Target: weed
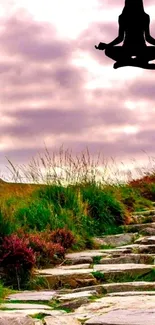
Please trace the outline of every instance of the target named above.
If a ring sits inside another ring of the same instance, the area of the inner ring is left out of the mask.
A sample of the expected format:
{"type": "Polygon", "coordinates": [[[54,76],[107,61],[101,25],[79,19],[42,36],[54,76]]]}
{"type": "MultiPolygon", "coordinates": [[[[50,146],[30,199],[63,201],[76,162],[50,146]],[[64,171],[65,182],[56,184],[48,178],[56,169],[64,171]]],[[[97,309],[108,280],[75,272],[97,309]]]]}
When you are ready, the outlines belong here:
{"type": "Polygon", "coordinates": [[[105,281],[105,279],[104,274],[99,271],[96,271],[92,272],[92,275],[98,280],[105,281]]]}
{"type": "Polygon", "coordinates": [[[94,256],[93,259],[93,264],[100,264],[100,262],[103,256],[94,256]]]}

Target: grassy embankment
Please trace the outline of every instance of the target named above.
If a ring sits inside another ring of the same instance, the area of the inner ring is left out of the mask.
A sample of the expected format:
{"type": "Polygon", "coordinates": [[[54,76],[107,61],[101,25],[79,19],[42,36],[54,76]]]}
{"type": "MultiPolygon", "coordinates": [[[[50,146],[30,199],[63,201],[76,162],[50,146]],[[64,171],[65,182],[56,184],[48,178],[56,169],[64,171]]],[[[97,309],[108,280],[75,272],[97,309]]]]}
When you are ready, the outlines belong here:
{"type": "MultiPolygon", "coordinates": [[[[39,164],[34,161],[34,166],[30,164],[30,169],[23,173],[28,179],[28,184],[22,184],[20,174],[9,160],[8,160],[13,170],[13,178],[16,183],[0,182],[0,238],[14,234],[22,233],[29,234],[48,234],[52,231],[64,228],[71,231],[75,239],[74,244],[68,247],[67,251],[78,250],[89,248],[94,248],[93,237],[109,234],[116,234],[123,231],[121,226],[132,222],[132,212],[147,208],[153,208],[152,201],[155,201],[155,175],[153,171],[146,173],[139,179],[123,183],[119,181],[119,175],[115,184],[105,180],[102,174],[102,181],[97,181],[95,172],[97,165],[90,161],[89,151],[87,160],[84,154],[81,160],[77,157],[77,161],[74,161],[70,155],[65,155],[65,164],[62,158],[63,151],[60,151],[60,157],[59,164],[55,161],[55,157],[53,154],[53,164],[46,148],[47,154],[46,156],[47,162],[41,157],[42,164],[46,171],[49,167],[45,184],[37,184],[39,178],[43,178],[39,164]],[[63,185],[63,172],[66,162],[69,163],[65,172],[67,176],[65,180],[68,185],[63,185]],[[54,174],[53,181],[50,182],[48,177],[51,172],[51,168],[54,174]],[[56,169],[57,165],[61,171],[61,175],[57,175],[56,169]]],[[[103,166],[103,174],[106,173],[107,165],[103,166]]]]}
{"type": "MultiPolygon", "coordinates": [[[[100,182],[96,182],[96,176],[94,172],[97,166],[90,162],[90,157],[88,152],[88,161],[83,154],[81,161],[78,157],[76,162],[72,159],[71,155],[65,156],[65,166],[67,158],[69,163],[69,169],[66,169],[66,178],[67,186],[62,185],[61,177],[57,175],[55,158],[53,155],[53,165],[51,162],[51,158],[46,148],[47,154],[46,156],[47,162],[41,157],[42,164],[47,169],[49,166],[51,174],[51,167],[54,173],[53,181],[49,182],[47,177],[46,184],[37,184],[38,177],[44,177],[39,173],[41,170],[39,164],[34,161],[34,166],[30,165],[30,169],[23,174],[29,178],[29,183],[32,179],[34,182],[26,184],[18,183],[21,176],[12,163],[8,160],[13,169],[13,178],[16,179],[16,183],[0,182],[0,229],[1,235],[9,235],[17,232],[21,228],[28,232],[39,232],[67,227],[74,235],[76,239],[76,243],[72,249],[82,249],[90,246],[92,237],[107,234],[119,233],[121,230],[120,226],[131,222],[131,213],[147,207],[152,209],[152,203],[155,199],[155,177],[152,172],[148,177],[146,175],[139,180],[122,184],[117,179],[117,183],[111,184],[105,181],[103,176],[100,182]]],[[[60,161],[59,168],[63,171],[64,167],[62,157],[62,151],[60,151],[60,161]]],[[[107,166],[103,166],[103,171],[107,169],[107,166]]]]}

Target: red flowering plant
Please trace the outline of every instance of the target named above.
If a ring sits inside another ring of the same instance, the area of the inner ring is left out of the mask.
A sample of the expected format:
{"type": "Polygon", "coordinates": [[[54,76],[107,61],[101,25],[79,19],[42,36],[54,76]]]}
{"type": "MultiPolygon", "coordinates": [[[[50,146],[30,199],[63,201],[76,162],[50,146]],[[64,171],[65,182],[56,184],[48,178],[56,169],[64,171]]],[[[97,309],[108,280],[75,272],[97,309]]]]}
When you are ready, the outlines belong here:
{"type": "Polygon", "coordinates": [[[32,248],[28,247],[27,243],[16,235],[12,235],[4,237],[3,243],[1,244],[0,249],[0,263],[4,271],[4,281],[8,284],[15,285],[20,291],[21,285],[21,283],[23,287],[30,277],[34,266],[36,261],[35,254],[32,248]]]}
{"type": "Polygon", "coordinates": [[[129,187],[135,188],[138,189],[140,194],[147,199],[154,201],[155,197],[155,175],[147,175],[139,179],[133,180],[129,182],[129,187]]]}
{"type": "Polygon", "coordinates": [[[36,255],[36,266],[39,268],[43,267],[47,266],[46,267],[57,264],[58,263],[64,258],[64,254],[65,250],[64,249],[60,244],[56,244],[51,242],[49,242],[42,238],[42,234],[38,233],[39,234],[29,234],[28,239],[27,239],[29,242],[28,246],[32,248],[35,251],[36,255]]]}
{"type": "Polygon", "coordinates": [[[75,239],[74,236],[71,231],[65,228],[61,228],[63,229],[58,229],[56,230],[51,232],[51,240],[55,243],[59,244],[64,247],[65,250],[68,250],[66,249],[73,247],[71,246],[75,243],[75,239]]]}

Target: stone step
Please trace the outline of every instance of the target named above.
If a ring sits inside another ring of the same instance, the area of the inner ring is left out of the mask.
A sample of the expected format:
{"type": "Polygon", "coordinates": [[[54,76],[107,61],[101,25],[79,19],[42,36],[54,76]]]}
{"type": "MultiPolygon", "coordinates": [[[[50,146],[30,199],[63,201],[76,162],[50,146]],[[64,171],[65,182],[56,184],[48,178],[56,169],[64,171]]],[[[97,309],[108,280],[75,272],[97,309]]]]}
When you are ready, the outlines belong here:
{"type": "Polygon", "coordinates": [[[144,215],[138,214],[140,215],[135,214],[137,215],[132,215],[132,222],[129,224],[140,224],[151,223],[155,222],[155,215],[144,215]]]}
{"type": "MultiPolygon", "coordinates": [[[[139,281],[136,281],[132,282],[116,282],[103,284],[99,284],[92,286],[89,287],[89,291],[95,291],[99,294],[106,294],[115,292],[119,292],[138,291],[155,291],[155,282],[139,281]]],[[[70,289],[63,289],[59,290],[59,294],[77,293],[81,292],[86,291],[88,290],[88,287],[80,287],[82,288],[70,289]]]]}
{"type": "Polygon", "coordinates": [[[155,236],[149,236],[151,237],[145,236],[147,237],[140,238],[135,241],[135,243],[145,245],[155,245],[155,236]]]}
{"type": "Polygon", "coordinates": [[[99,249],[97,250],[88,250],[79,252],[69,253],[65,255],[65,259],[64,264],[70,264],[74,265],[86,263],[87,264],[92,264],[93,262],[93,258],[96,257],[101,257],[105,256],[106,258],[107,254],[108,256],[107,251],[99,249]]]}
{"type": "Polygon", "coordinates": [[[154,295],[146,294],[145,293],[142,295],[124,296],[109,296],[103,297],[98,299],[94,302],[89,303],[76,309],[71,315],[81,321],[86,325],[147,325],[145,324],[154,325],[155,323],[155,309],[154,305],[155,297],[154,295]]]}
{"type": "Polygon", "coordinates": [[[100,259],[99,264],[118,264],[129,263],[146,264],[154,264],[155,260],[155,254],[134,254],[130,253],[132,254],[127,254],[121,255],[117,257],[113,257],[112,254],[105,258],[101,258],[101,261],[100,259]]]}
{"type": "Polygon", "coordinates": [[[110,235],[99,237],[93,239],[94,243],[100,245],[104,245],[116,247],[122,245],[126,245],[132,243],[135,239],[137,234],[133,233],[122,233],[120,234],[114,235],[110,235]]]}
{"type": "Polygon", "coordinates": [[[126,292],[120,292],[110,293],[105,296],[109,297],[107,296],[111,297],[118,296],[124,297],[123,296],[125,297],[126,295],[126,297],[131,296],[138,296],[143,295],[143,296],[145,295],[150,296],[148,295],[153,296],[155,297],[155,291],[128,291],[126,292]]]}
{"type": "Polygon", "coordinates": [[[151,215],[155,215],[155,209],[150,209],[152,210],[142,210],[137,212],[133,212],[132,215],[144,215],[142,216],[146,215],[145,216],[151,215]]]}
{"type": "MultiPolygon", "coordinates": [[[[133,244],[132,245],[122,246],[121,248],[119,247],[112,249],[103,249],[101,252],[99,249],[99,253],[93,251],[89,253],[93,256],[90,259],[90,264],[102,263],[107,260],[106,265],[109,260],[109,258],[119,258],[125,261],[124,255],[125,256],[130,260],[135,260],[134,264],[138,262],[137,261],[144,263],[149,264],[149,259],[150,261],[150,265],[153,261],[153,258],[155,253],[151,252],[152,253],[148,253],[148,250],[147,245],[133,244]],[[148,255],[144,253],[138,254],[138,248],[147,250],[148,255]],[[137,250],[136,254],[131,254],[136,250],[137,250]],[[131,257],[128,256],[131,255],[131,257]],[[98,262],[95,261],[98,260],[98,262]]],[[[66,255],[66,261],[65,259],[64,264],[68,266],[69,263],[70,267],[72,264],[74,267],[75,269],[78,264],[81,269],[81,264],[78,263],[83,262],[84,262],[84,259],[88,257],[86,256],[85,258],[85,252],[80,252],[76,253],[71,253],[66,255]],[[68,255],[69,257],[68,259],[67,257],[68,255]]],[[[154,250],[154,246],[153,248],[151,244],[150,250],[154,250]]],[[[85,264],[85,265],[89,265],[89,264],[85,264]]]]}
{"type": "Polygon", "coordinates": [[[132,215],[132,220],[131,224],[139,224],[154,223],[155,221],[155,209],[151,209],[153,210],[143,210],[142,212],[142,210],[138,212],[133,212],[132,215]]]}
{"type": "Polygon", "coordinates": [[[141,224],[142,223],[137,224],[125,225],[127,226],[122,226],[122,229],[127,232],[138,232],[144,230],[146,228],[151,228],[155,229],[155,222],[151,222],[153,223],[149,223],[141,224]]]}
{"type": "MultiPolygon", "coordinates": [[[[104,290],[102,291],[108,294],[109,293],[122,292],[135,291],[133,292],[138,291],[138,292],[143,290],[144,291],[155,291],[155,282],[137,281],[133,282],[131,282],[115,283],[103,284],[101,289],[99,290],[104,290]]],[[[97,291],[97,288],[96,289],[97,291]]]]}
{"type": "Polygon", "coordinates": [[[44,304],[38,304],[22,303],[2,303],[1,305],[0,303],[0,308],[16,309],[18,310],[21,309],[25,309],[29,310],[31,309],[35,309],[39,310],[40,309],[51,310],[51,307],[47,306],[44,304]]]}
{"type": "MultiPolygon", "coordinates": [[[[155,282],[137,281],[133,281],[135,282],[120,282],[94,285],[89,287],[89,291],[95,291],[100,294],[106,294],[115,292],[119,292],[138,291],[155,291],[155,282]]],[[[82,288],[70,289],[62,289],[58,292],[61,294],[61,293],[65,294],[66,293],[74,293],[78,292],[87,291],[88,289],[88,287],[80,287],[82,288]]]]}
{"type": "MultiPolygon", "coordinates": [[[[155,244],[150,245],[138,244],[134,244],[130,245],[124,247],[127,249],[131,249],[134,254],[136,252],[138,254],[155,254],[155,244]]],[[[118,247],[118,250],[124,248],[122,247],[118,247]]]]}
{"type": "Polygon", "coordinates": [[[95,317],[96,316],[91,317],[90,319],[85,322],[85,325],[147,325],[145,324],[154,325],[155,323],[155,309],[151,309],[137,310],[139,311],[132,309],[134,310],[128,309],[130,310],[119,309],[121,310],[114,310],[105,314],[100,315],[95,317]]]}
{"type": "Polygon", "coordinates": [[[155,267],[154,265],[137,264],[133,264],[132,263],[128,264],[108,264],[106,265],[102,264],[94,265],[94,272],[99,272],[104,274],[104,277],[107,282],[109,279],[114,280],[119,280],[119,277],[122,276],[131,276],[135,278],[140,276],[145,275],[151,272],[155,267]]]}
{"type": "Polygon", "coordinates": [[[103,257],[108,258],[109,256],[109,254],[116,255],[116,257],[121,255],[124,254],[132,253],[132,248],[127,248],[121,247],[123,248],[105,249],[84,251],[80,252],[70,253],[66,254],[64,263],[62,264],[67,265],[76,265],[84,263],[88,263],[93,264],[93,263],[98,257],[98,260],[103,257]]]}
{"type": "Polygon", "coordinates": [[[36,274],[42,277],[47,281],[49,288],[54,289],[59,289],[62,287],[69,286],[67,287],[73,288],[85,286],[89,286],[97,284],[97,282],[96,278],[92,275],[93,269],[90,268],[86,269],[69,269],[69,265],[68,269],[54,268],[55,269],[38,270],[36,274]]]}
{"type": "Polygon", "coordinates": [[[139,235],[142,235],[145,236],[143,235],[148,236],[154,236],[155,234],[155,228],[149,227],[145,227],[147,228],[143,228],[143,229],[139,231],[139,235]]]}
{"type": "Polygon", "coordinates": [[[26,291],[28,290],[20,292],[19,293],[11,294],[7,297],[7,300],[14,301],[45,301],[45,302],[49,301],[53,299],[55,299],[56,295],[56,291],[52,290],[48,290],[34,291],[26,291]]]}
{"type": "Polygon", "coordinates": [[[38,310],[12,310],[9,310],[5,311],[0,311],[0,325],[74,325],[81,325],[81,321],[80,323],[76,318],[69,315],[66,312],[62,311],[52,311],[42,310],[44,311],[38,310]],[[35,314],[38,314],[38,311],[40,315],[44,314],[44,318],[43,320],[35,318],[34,317],[35,314]],[[33,316],[28,316],[31,315],[33,316]]]}
{"type": "Polygon", "coordinates": [[[52,269],[38,270],[36,275],[39,275],[46,279],[48,283],[50,288],[54,289],[56,288],[68,286],[71,288],[75,288],[85,286],[89,286],[97,284],[98,280],[107,281],[119,281],[119,277],[129,276],[135,278],[150,273],[155,267],[154,265],[138,264],[97,264],[92,267],[94,268],[82,269],[73,269],[68,266],[68,268],[64,269],[60,267],[52,269]]]}

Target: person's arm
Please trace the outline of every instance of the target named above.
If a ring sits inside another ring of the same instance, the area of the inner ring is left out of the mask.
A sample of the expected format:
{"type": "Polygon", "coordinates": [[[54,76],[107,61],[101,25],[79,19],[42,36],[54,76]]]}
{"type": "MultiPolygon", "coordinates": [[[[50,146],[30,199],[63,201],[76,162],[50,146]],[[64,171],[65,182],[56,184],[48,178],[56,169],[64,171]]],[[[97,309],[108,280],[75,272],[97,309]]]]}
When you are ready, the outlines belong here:
{"type": "Polygon", "coordinates": [[[153,45],[155,45],[155,40],[150,34],[150,27],[149,29],[150,23],[150,19],[149,14],[147,18],[147,23],[145,29],[145,38],[147,42],[153,45]]]}
{"type": "Polygon", "coordinates": [[[124,40],[124,27],[121,20],[120,15],[118,20],[119,24],[119,28],[118,37],[111,42],[107,44],[107,47],[116,45],[120,43],[124,40]]]}

